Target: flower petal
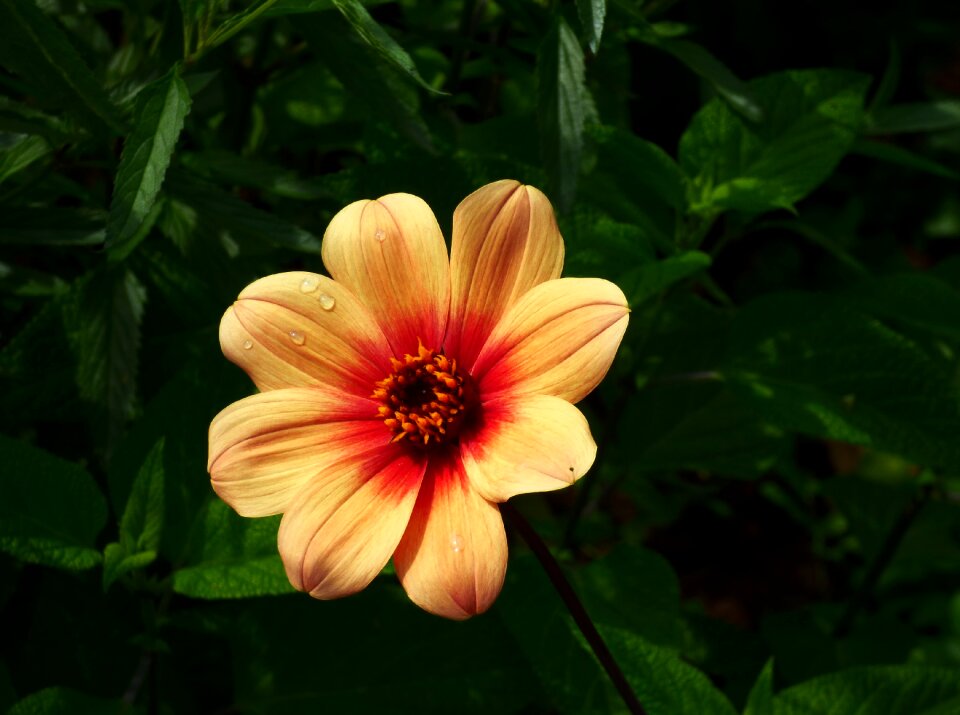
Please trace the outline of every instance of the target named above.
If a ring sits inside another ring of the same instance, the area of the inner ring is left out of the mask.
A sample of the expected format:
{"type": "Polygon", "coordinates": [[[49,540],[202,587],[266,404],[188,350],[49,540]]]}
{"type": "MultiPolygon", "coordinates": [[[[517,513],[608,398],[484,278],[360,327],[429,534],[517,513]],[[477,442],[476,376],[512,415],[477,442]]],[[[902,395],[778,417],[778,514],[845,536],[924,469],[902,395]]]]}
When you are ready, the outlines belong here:
{"type": "Polygon", "coordinates": [[[409,525],[394,555],[395,568],[405,590],[415,603],[429,612],[456,620],[463,620],[488,609],[502,588],[507,562],[507,543],[499,508],[472,489],[458,454],[451,452],[446,455],[432,458],[409,525]]]}
{"type": "Polygon", "coordinates": [[[397,358],[407,353],[417,355],[418,339],[433,350],[440,347],[446,329],[450,291],[449,264],[442,234],[432,211],[422,199],[408,194],[390,194],[375,201],[365,200],[348,205],[334,217],[325,233],[322,244],[323,261],[332,276],[353,291],[364,303],[381,325],[397,358]]]}
{"type": "Polygon", "coordinates": [[[580,278],[563,278],[540,284],[526,293],[497,324],[475,363],[473,373],[485,401],[507,393],[553,395],[575,403],[591,392],[608,371],[627,326],[629,309],[623,293],[616,285],[602,279],[580,278]]]}
{"type": "Polygon", "coordinates": [[[217,415],[210,425],[208,466],[214,491],[242,516],[267,516],[285,511],[296,493],[311,479],[316,478],[347,454],[359,454],[382,450],[392,437],[376,414],[376,403],[326,386],[311,388],[295,388],[275,390],[251,396],[232,404],[217,415]]]}
{"type": "Polygon", "coordinates": [[[491,401],[483,405],[483,418],[481,427],[461,436],[462,459],[471,484],[481,495],[492,501],[502,502],[517,494],[555,490],[570,485],[586,473],[594,461],[597,449],[586,420],[577,408],[561,398],[544,395],[491,401]]]}
{"type": "Polygon", "coordinates": [[[469,369],[497,321],[517,299],[535,285],[560,276],[563,263],[564,247],[549,200],[538,189],[505,179],[482,187],[463,200],[454,213],[451,252],[452,306],[445,347],[448,353],[456,356],[463,366],[469,369]]]}
{"type": "Polygon", "coordinates": [[[292,508],[283,515],[278,537],[278,545],[291,585],[320,599],[338,598],[362,590],[383,568],[396,548],[407,525],[416,500],[426,466],[426,458],[395,444],[385,446],[377,452],[341,461],[310,482],[296,495],[292,508]]]}
{"type": "Polygon", "coordinates": [[[268,276],[248,285],[223,317],[220,326],[220,343],[225,356],[246,371],[260,390],[328,384],[363,397],[370,396],[375,382],[390,373],[390,349],[382,332],[362,304],[343,286],[328,278],[311,273],[292,272],[268,276]]]}

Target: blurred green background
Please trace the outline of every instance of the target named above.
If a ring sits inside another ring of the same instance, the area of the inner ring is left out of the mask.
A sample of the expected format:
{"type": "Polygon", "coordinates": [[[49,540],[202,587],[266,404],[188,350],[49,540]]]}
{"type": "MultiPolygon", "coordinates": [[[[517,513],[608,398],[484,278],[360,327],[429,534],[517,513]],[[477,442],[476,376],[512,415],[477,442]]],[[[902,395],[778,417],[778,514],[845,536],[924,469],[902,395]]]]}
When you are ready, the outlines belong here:
{"type": "Polygon", "coordinates": [[[650,715],[949,715],[960,710],[960,4],[946,2],[858,3],[677,0],[448,1],[266,0],[0,0],[0,713],[24,714],[409,712],[620,713],[626,710],[529,551],[513,537],[506,588],[491,612],[462,624],[427,616],[407,600],[390,569],[359,596],[323,604],[291,591],[276,553],[277,519],[243,520],[213,496],[205,469],[207,427],[212,416],[253,387],[219,352],[217,322],[241,289],[258,276],[294,269],[322,271],[318,241],[332,215],[350,201],[404,190],[430,203],[447,235],[455,204],[488,181],[513,177],[546,190],[556,208],[567,249],[565,275],[605,276],[624,288],[634,313],[620,353],[606,382],[582,404],[601,449],[595,467],[574,489],[513,500],[556,555],[650,715]]]}

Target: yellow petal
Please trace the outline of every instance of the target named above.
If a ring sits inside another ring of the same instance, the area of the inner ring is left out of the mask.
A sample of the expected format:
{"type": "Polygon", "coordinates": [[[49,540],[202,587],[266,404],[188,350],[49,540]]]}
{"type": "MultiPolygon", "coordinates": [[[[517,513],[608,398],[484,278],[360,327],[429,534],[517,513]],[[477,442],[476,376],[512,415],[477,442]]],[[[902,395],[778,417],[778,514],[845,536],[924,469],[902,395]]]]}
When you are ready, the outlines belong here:
{"type": "Polygon", "coordinates": [[[418,340],[435,350],[441,346],[446,327],[450,292],[449,264],[442,234],[432,211],[422,199],[408,194],[390,194],[375,201],[365,200],[348,205],[334,217],[324,235],[322,246],[323,261],[332,276],[355,293],[379,322],[397,358],[407,353],[417,355],[418,340]]]}
{"type": "Polygon", "coordinates": [[[471,484],[481,495],[492,501],[502,502],[517,494],[555,490],[568,486],[584,475],[593,463],[597,449],[586,420],[578,409],[561,398],[543,395],[491,401],[483,405],[482,428],[461,436],[462,459],[471,484]]]}
{"type": "Polygon", "coordinates": [[[507,545],[502,519],[497,505],[486,500],[471,488],[459,457],[453,452],[448,459],[432,458],[409,525],[394,555],[395,568],[405,590],[415,603],[429,612],[456,620],[461,620],[489,609],[502,587],[507,563],[507,545]]]}
{"type": "Polygon", "coordinates": [[[391,440],[391,434],[377,417],[375,402],[325,386],[313,388],[293,388],[270,391],[249,397],[232,404],[217,415],[210,425],[208,469],[214,489],[221,498],[243,516],[265,516],[284,512],[296,493],[311,479],[317,478],[345,456],[380,451],[391,440]]]}
{"type": "Polygon", "coordinates": [[[482,187],[463,200],[454,213],[451,252],[452,303],[446,350],[469,369],[495,324],[512,304],[533,286],[560,276],[563,262],[564,247],[549,200],[538,189],[505,179],[482,187]]]}
{"type": "Polygon", "coordinates": [[[295,496],[292,508],[284,514],[278,536],[278,545],[291,585],[320,599],[332,599],[352,594],[364,588],[383,568],[396,548],[409,521],[426,466],[424,457],[393,444],[385,446],[379,453],[340,462],[309,483],[295,496]]]}
{"type": "Polygon", "coordinates": [[[627,326],[629,309],[622,291],[614,284],[601,279],[579,278],[563,278],[540,284],[521,297],[496,326],[476,361],[473,372],[485,401],[506,394],[540,394],[553,395],[575,403],[592,391],[608,371],[627,326]]]}
{"type": "Polygon", "coordinates": [[[327,384],[363,397],[369,396],[375,382],[390,373],[390,349],[382,332],[368,312],[348,290],[331,279],[311,273],[293,272],[267,276],[247,286],[234,304],[224,315],[220,327],[220,343],[226,357],[244,369],[260,390],[327,384]]]}

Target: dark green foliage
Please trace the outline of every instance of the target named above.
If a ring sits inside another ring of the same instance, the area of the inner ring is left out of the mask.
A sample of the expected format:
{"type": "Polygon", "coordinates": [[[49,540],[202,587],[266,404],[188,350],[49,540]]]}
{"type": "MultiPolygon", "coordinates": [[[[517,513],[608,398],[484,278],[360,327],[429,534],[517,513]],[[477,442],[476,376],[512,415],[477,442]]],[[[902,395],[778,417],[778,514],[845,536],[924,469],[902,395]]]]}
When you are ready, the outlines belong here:
{"type": "Polygon", "coordinates": [[[323,271],[320,245],[330,217],[348,203],[397,191],[427,200],[447,237],[458,201],[487,182],[514,177],[548,193],[566,243],[564,275],[604,277],[622,286],[633,312],[617,359],[601,386],[581,404],[600,449],[593,469],[572,489],[513,500],[550,547],[648,715],[952,715],[960,711],[960,501],[960,97],[955,56],[959,8],[931,2],[873,7],[869,23],[851,1],[812,11],[802,3],[600,0],[455,2],[416,0],[0,0],[0,697],[0,711],[15,715],[138,713],[627,713],[627,708],[542,569],[509,526],[511,559],[504,591],[491,611],[466,623],[444,622],[410,603],[389,566],[362,594],[329,603],[294,593],[276,548],[280,516],[243,519],[214,495],[207,472],[207,430],[214,415],[255,388],[220,352],[217,324],[242,288],[257,277],[289,270],[323,271]]]}

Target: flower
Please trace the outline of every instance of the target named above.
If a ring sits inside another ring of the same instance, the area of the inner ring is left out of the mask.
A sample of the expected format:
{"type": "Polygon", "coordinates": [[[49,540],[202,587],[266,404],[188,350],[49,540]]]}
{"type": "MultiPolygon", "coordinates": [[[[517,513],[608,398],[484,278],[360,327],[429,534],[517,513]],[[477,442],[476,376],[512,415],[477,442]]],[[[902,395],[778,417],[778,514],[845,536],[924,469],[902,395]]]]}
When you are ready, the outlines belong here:
{"type": "Polygon", "coordinates": [[[607,280],[560,277],[564,248],[549,201],[537,188],[500,180],[469,195],[454,212],[450,258],[432,210],[418,197],[399,193],[351,204],[334,216],[323,238],[322,258],[333,279],[302,271],[264,277],[245,288],[221,320],[220,341],[225,356],[245,370],[261,392],[226,407],[210,424],[208,468],[215,492],[242,516],[282,515],[277,544],[291,585],[320,599],[338,598],[364,589],[393,556],[396,573],[410,598],[427,611],[458,620],[487,610],[503,586],[508,548],[498,504],[517,494],[557,489],[572,484],[591,467],[597,450],[584,415],[575,407],[606,375],[627,325],[629,311],[622,291],[607,280]]]}

